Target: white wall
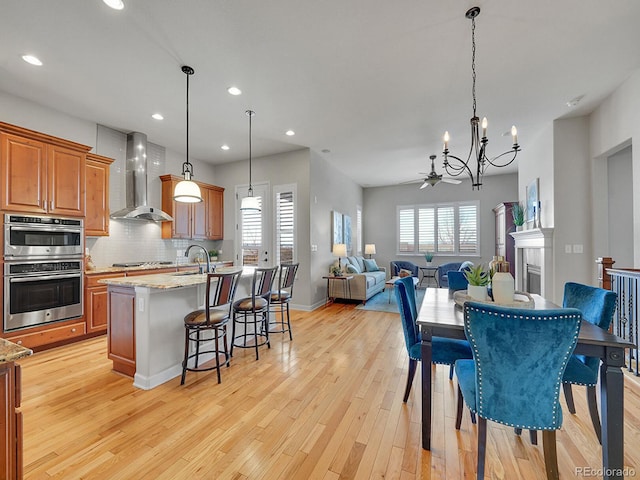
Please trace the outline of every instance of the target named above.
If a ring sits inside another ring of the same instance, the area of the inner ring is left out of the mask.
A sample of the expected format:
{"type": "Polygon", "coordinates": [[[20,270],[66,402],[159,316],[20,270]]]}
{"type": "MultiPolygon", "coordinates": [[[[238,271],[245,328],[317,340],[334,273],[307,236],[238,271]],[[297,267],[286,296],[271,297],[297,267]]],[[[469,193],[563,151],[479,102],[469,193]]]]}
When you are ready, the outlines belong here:
{"type": "Polygon", "coordinates": [[[554,262],[554,302],[561,303],[563,296],[564,284],[569,281],[593,285],[596,281],[594,266],[594,257],[591,238],[592,228],[591,166],[589,147],[589,124],[587,116],[557,120],[554,122],[553,163],[555,216],[553,256],[554,262]],[[575,245],[582,245],[583,253],[576,253],[575,245]]]}
{"type": "Polygon", "coordinates": [[[611,156],[607,160],[608,204],[608,223],[607,227],[610,256],[616,260],[616,267],[631,267],[633,263],[633,210],[632,205],[633,201],[632,164],[632,148],[628,147],[611,156]]]}
{"type": "Polygon", "coordinates": [[[488,263],[495,254],[495,216],[492,209],[500,203],[514,201],[518,199],[518,174],[485,175],[481,191],[472,191],[469,179],[465,180],[459,185],[439,184],[434,187],[419,189],[420,183],[414,184],[366,188],[364,192],[363,214],[364,220],[364,242],[376,244],[376,260],[378,264],[389,268],[390,261],[397,259],[407,260],[419,265],[425,265],[424,255],[397,255],[397,249],[396,206],[401,205],[421,204],[442,202],[478,200],[480,204],[480,239],[481,255],[470,257],[435,256],[434,263],[438,265],[452,261],[461,261],[467,258],[475,263],[488,263]]]}
{"type": "MultiPolygon", "coordinates": [[[[608,232],[606,232],[608,209],[605,201],[603,205],[602,199],[607,197],[608,184],[601,180],[607,176],[607,165],[606,158],[627,147],[640,137],[640,70],[637,70],[634,74],[606,99],[602,103],[590,116],[590,154],[593,168],[592,187],[594,211],[593,252],[595,257],[609,256],[608,243],[608,232]]],[[[634,148],[632,152],[632,183],[634,187],[632,200],[633,220],[633,268],[640,268],[640,186],[640,149],[634,148]]],[[[622,267],[629,267],[629,265],[615,265],[622,267]]]]}
{"type": "MultiPolygon", "coordinates": [[[[352,238],[355,239],[356,217],[356,205],[363,205],[363,189],[352,180],[341,173],[319,155],[312,151],[310,168],[310,245],[317,245],[317,251],[313,252],[310,259],[311,281],[311,298],[313,306],[321,306],[326,297],[326,281],[321,277],[328,275],[330,265],[337,260],[331,253],[331,212],[334,210],[350,216],[352,221],[352,238]]],[[[363,216],[367,215],[363,211],[363,216]]]]}

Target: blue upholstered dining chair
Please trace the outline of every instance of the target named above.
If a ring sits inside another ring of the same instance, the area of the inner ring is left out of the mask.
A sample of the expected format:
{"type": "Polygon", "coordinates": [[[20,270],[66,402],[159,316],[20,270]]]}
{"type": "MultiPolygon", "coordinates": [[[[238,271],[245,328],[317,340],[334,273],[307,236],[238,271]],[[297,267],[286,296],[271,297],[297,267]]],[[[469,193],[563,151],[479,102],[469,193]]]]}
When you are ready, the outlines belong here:
{"type": "MultiPolygon", "coordinates": [[[[407,402],[417,367],[417,362],[421,360],[421,342],[418,327],[416,323],[417,313],[415,290],[411,277],[399,278],[395,283],[395,292],[403,327],[405,343],[409,357],[409,369],[403,402],[407,402]]],[[[472,359],[472,353],[468,342],[463,340],[432,337],[432,363],[450,365],[449,379],[453,374],[453,366],[456,360],[463,358],[472,359]]]]}
{"type": "Polygon", "coordinates": [[[448,279],[448,289],[452,292],[462,290],[466,290],[468,287],[468,281],[462,271],[449,271],[447,275],[448,279]]]}
{"type": "MultiPolygon", "coordinates": [[[[617,293],[608,290],[571,282],[566,282],[564,290],[563,307],[576,308],[581,311],[583,319],[605,330],[609,328],[616,307],[617,293]]],[[[586,386],[586,392],[589,410],[593,426],[598,439],[601,444],[601,428],[596,395],[596,386],[598,379],[600,359],[595,357],[589,357],[582,355],[571,355],[563,379],[563,386],[568,409],[572,415],[576,412],[571,388],[571,384],[586,386]]]]}
{"type": "Polygon", "coordinates": [[[576,346],[582,315],[578,309],[531,310],[510,308],[475,302],[466,302],[464,308],[465,333],[472,348],[473,360],[459,360],[454,364],[458,382],[458,397],[456,429],[460,429],[462,413],[462,400],[478,417],[478,446],[477,479],[483,479],[486,444],[487,419],[520,429],[543,430],[545,465],[548,479],[558,479],[558,473],[555,432],[562,424],[562,411],[559,400],[561,382],[568,361],[576,346]]]}

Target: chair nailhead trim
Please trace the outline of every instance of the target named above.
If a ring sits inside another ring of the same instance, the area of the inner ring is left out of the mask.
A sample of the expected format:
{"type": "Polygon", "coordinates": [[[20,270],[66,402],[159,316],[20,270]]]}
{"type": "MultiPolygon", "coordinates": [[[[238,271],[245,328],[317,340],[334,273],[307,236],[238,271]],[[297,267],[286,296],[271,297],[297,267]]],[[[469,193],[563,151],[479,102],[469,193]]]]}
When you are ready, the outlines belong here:
{"type": "MultiPolygon", "coordinates": [[[[559,418],[558,413],[560,386],[562,382],[562,377],[570,356],[575,348],[580,328],[580,322],[577,322],[572,336],[573,340],[564,354],[564,367],[559,373],[557,385],[554,392],[552,415],[552,426],[528,425],[516,425],[489,417],[482,414],[484,400],[482,397],[482,363],[478,358],[477,342],[472,332],[469,332],[470,338],[468,339],[472,348],[476,365],[476,370],[478,389],[476,401],[477,405],[477,414],[485,419],[510,426],[532,430],[546,430],[559,429],[561,425],[558,425],[559,418]]],[[[508,319],[516,318],[521,319],[541,321],[551,321],[561,319],[582,319],[582,315],[570,314],[562,314],[556,315],[542,319],[535,315],[515,314],[511,314],[503,312],[490,312],[465,304],[465,320],[471,311],[508,319]]]]}

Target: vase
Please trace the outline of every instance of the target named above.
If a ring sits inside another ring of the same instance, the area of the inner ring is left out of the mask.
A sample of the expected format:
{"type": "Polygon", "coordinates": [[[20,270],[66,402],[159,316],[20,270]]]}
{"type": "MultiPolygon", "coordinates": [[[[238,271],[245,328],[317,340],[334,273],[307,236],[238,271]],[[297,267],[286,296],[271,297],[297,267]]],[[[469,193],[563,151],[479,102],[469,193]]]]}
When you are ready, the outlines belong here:
{"type": "Polygon", "coordinates": [[[508,272],[496,272],[492,279],[492,292],[495,303],[500,304],[511,304],[514,300],[514,293],[515,289],[513,276],[508,272]]]}
{"type": "Polygon", "coordinates": [[[475,300],[483,301],[487,301],[487,286],[468,285],[467,292],[470,297],[475,300]]]}

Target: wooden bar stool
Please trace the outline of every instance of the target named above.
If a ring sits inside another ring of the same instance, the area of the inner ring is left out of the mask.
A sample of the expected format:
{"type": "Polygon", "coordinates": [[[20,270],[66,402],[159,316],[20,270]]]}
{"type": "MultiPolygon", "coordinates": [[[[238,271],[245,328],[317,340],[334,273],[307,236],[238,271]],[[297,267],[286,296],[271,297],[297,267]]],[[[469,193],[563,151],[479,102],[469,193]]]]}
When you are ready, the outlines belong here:
{"type": "Polygon", "coordinates": [[[227,332],[226,328],[231,314],[231,309],[241,271],[241,269],[233,273],[208,273],[205,297],[205,308],[190,313],[184,317],[185,335],[185,352],[182,367],[181,385],[185,384],[186,371],[202,371],[217,370],[218,383],[221,383],[220,366],[220,355],[224,355],[226,365],[229,366],[230,356],[227,345],[227,332]],[[215,366],[199,367],[200,355],[213,354],[215,358],[215,366]],[[215,341],[214,349],[201,350],[201,345],[206,349],[205,343],[215,341]],[[189,354],[190,342],[195,343],[195,353],[189,354]],[[194,367],[188,367],[189,359],[194,359],[194,367]],[[204,333],[208,331],[212,331],[212,337],[204,333]],[[221,351],[220,340],[223,344],[221,351]]]}
{"type": "Polygon", "coordinates": [[[233,318],[231,352],[232,357],[234,347],[243,348],[255,348],[257,361],[259,358],[258,347],[265,344],[270,348],[269,333],[267,328],[269,316],[269,299],[276,274],[277,266],[269,268],[255,268],[251,288],[251,296],[233,302],[233,318]],[[241,325],[243,329],[243,334],[236,334],[236,325],[241,325]],[[252,331],[246,331],[250,325],[252,331]],[[247,342],[253,339],[253,344],[247,342]]]}
{"type": "Polygon", "coordinates": [[[293,287],[299,263],[282,263],[280,267],[277,286],[277,290],[272,291],[270,297],[271,312],[275,313],[273,321],[269,320],[269,333],[289,333],[290,340],[292,340],[292,334],[290,322],[290,317],[289,306],[293,293],[293,287]],[[281,315],[278,320],[278,313],[281,315]],[[286,310],[286,320],[284,318],[286,310]]]}

